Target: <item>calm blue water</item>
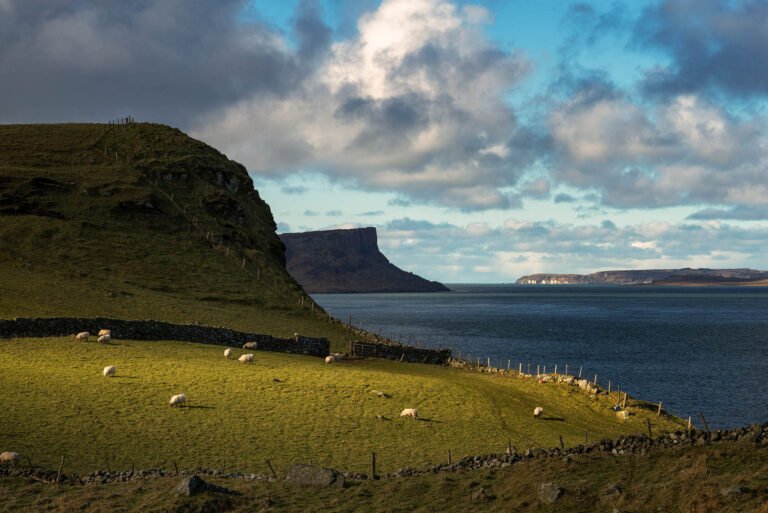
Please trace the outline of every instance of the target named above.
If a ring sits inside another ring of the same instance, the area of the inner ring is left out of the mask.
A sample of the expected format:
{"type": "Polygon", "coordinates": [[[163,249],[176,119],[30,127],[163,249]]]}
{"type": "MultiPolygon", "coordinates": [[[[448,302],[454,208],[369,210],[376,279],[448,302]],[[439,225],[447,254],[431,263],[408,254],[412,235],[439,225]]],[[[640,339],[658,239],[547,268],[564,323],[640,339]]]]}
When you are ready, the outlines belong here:
{"type": "Polygon", "coordinates": [[[696,425],[702,426],[699,413],[704,413],[711,427],[731,427],[768,420],[768,288],[700,287],[538,286],[498,285],[448,285],[454,292],[427,294],[317,294],[313,298],[334,316],[346,322],[351,314],[353,324],[392,338],[432,347],[450,347],[456,354],[491,357],[493,366],[506,366],[509,358],[516,369],[518,363],[547,366],[548,372],[557,364],[561,373],[567,363],[572,374],[582,367],[590,380],[596,373],[604,387],[609,380],[634,396],[650,401],[663,401],[666,410],[683,417],[692,416],[696,425]]]}

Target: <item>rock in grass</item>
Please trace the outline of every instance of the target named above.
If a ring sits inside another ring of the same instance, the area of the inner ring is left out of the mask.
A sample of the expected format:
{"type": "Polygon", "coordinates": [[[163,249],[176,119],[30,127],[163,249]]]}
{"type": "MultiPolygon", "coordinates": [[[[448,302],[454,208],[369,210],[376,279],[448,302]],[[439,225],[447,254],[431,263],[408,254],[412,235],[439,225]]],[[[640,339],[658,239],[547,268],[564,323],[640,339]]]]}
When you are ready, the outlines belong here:
{"type": "Polygon", "coordinates": [[[287,483],[300,486],[323,487],[335,486],[340,487],[344,487],[344,476],[334,469],[302,464],[296,464],[288,468],[285,479],[287,483]]]}
{"type": "Polygon", "coordinates": [[[476,503],[479,502],[486,502],[495,499],[495,496],[487,491],[482,486],[477,489],[471,494],[471,501],[476,503]]]}
{"type": "Polygon", "coordinates": [[[208,492],[230,494],[237,494],[234,492],[226,488],[206,482],[197,475],[193,475],[185,478],[174,488],[174,493],[178,495],[183,495],[191,497],[199,494],[203,492],[208,492]]]}
{"type": "Polygon", "coordinates": [[[605,489],[604,494],[607,496],[617,496],[622,494],[622,489],[620,485],[616,483],[612,483],[614,484],[611,484],[605,489]]]}
{"type": "Polygon", "coordinates": [[[546,482],[540,484],[538,488],[538,493],[539,499],[542,503],[547,504],[552,504],[558,500],[564,493],[564,489],[555,483],[550,482],[546,482]]]}
{"type": "Polygon", "coordinates": [[[207,490],[208,484],[203,479],[196,475],[194,475],[183,479],[175,488],[174,491],[177,495],[194,496],[207,490]]]}

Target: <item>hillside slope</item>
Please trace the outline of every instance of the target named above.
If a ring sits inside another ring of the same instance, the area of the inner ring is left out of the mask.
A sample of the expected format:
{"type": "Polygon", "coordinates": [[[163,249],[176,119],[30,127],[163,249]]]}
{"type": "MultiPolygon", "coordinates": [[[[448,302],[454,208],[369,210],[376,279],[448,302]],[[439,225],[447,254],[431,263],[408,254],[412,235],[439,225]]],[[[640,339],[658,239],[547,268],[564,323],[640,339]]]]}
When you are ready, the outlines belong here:
{"type": "Polygon", "coordinates": [[[366,228],[330,230],[296,233],[287,233],[280,236],[286,246],[287,269],[296,280],[310,293],[412,292],[441,292],[449,290],[440,283],[428,280],[409,272],[404,271],[393,264],[381,252],[378,247],[376,229],[372,227],[366,228]]]}
{"type": "Polygon", "coordinates": [[[321,311],[305,300],[303,309],[298,306],[303,291],[284,269],[284,248],[277,234],[269,206],[261,199],[244,167],[208,146],[170,127],[152,124],[105,125],[95,124],[69,124],[61,125],[0,125],[0,317],[75,315],[80,316],[99,315],[126,318],[153,318],[176,322],[213,324],[286,336],[298,331],[339,339],[340,331],[323,319],[321,311]]]}

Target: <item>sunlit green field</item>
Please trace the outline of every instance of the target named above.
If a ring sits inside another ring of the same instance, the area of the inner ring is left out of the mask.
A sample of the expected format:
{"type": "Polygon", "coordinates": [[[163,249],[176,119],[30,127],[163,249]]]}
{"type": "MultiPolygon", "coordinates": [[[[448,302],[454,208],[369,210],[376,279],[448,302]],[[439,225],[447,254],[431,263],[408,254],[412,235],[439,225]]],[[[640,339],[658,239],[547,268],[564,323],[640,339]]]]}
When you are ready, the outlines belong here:
{"type": "MultiPolygon", "coordinates": [[[[115,341],[108,346],[62,338],[0,341],[0,451],[12,450],[30,458],[34,464],[55,469],[64,455],[66,470],[82,473],[98,470],[159,467],[172,468],[175,461],[181,469],[201,466],[267,474],[266,458],[280,470],[295,462],[312,462],[352,471],[367,472],[372,450],[378,454],[379,468],[384,471],[404,466],[420,466],[446,461],[448,449],[456,459],[465,455],[504,451],[509,441],[519,449],[557,446],[561,434],[568,445],[582,444],[587,430],[591,441],[628,432],[646,432],[644,413],[625,421],[615,418],[608,398],[597,401],[567,387],[442,367],[383,361],[350,361],[327,366],[318,358],[257,351],[253,366],[225,359],[222,347],[178,342],[115,341]],[[169,407],[170,396],[182,392],[188,396],[187,408],[169,407]],[[420,420],[398,418],[405,407],[418,407],[420,420]],[[101,370],[108,365],[116,365],[117,377],[104,378],[101,370]],[[545,407],[544,420],[534,420],[531,410],[538,405],[545,407]],[[385,392],[390,398],[378,397],[373,390],[385,392]]],[[[650,414],[655,429],[674,429],[673,420],[650,414]]],[[[236,348],[235,357],[245,352],[236,348]]]]}

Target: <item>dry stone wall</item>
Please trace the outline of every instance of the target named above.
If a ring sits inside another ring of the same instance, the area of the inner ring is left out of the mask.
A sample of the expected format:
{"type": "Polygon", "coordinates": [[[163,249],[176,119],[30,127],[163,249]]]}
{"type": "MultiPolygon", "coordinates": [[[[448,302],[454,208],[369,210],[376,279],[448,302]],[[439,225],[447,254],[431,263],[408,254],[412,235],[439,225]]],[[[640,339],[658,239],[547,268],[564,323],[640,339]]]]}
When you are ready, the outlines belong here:
{"type": "Polygon", "coordinates": [[[0,320],[0,338],[60,337],[86,331],[95,334],[102,329],[110,329],[113,337],[117,339],[146,340],[172,340],[238,347],[247,342],[256,342],[258,350],[310,355],[323,357],[330,353],[330,343],[327,339],[299,336],[295,338],[280,338],[269,335],[243,332],[225,328],[185,324],[176,324],[154,320],[123,320],[98,317],[94,318],[23,318],[0,320]]]}

